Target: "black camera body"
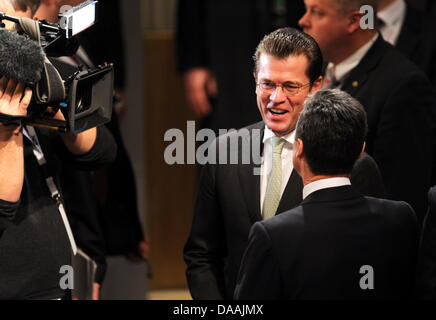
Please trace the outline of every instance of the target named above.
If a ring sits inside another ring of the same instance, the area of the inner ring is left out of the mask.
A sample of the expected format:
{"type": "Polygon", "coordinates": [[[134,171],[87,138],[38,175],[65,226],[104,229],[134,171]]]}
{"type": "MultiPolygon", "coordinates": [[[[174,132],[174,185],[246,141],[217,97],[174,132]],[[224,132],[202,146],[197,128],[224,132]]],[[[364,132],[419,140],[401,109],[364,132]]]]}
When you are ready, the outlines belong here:
{"type": "Polygon", "coordinates": [[[78,46],[74,36],[95,23],[95,8],[97,1],[88,0],[82,4],[62,14],[58,24],[51,24],[44,21],[37,21],[25,18],[16,18],[0,13],[0,22],[8,20],[16,23],[17,34],[1,29],[0,35],[2,42],[0,46],[0,76],[5,76],[19,82],[23,82],[33,90],[32,100],[26,117],[16,117],[0,114],[0,122],[7,124],[19,124],[44,127],[64,132],[79,133],[88,129],[107,123],[111,118],[113,103],[113,93],[114,71],[112,64],[106,64],[90,69],[86,69],[81,65],[73,74],[62,77],[48,58],[73,55],[77,51],[78,46]],[[54,119],[54,115],[60,110],[65,120],[54,119]]]}

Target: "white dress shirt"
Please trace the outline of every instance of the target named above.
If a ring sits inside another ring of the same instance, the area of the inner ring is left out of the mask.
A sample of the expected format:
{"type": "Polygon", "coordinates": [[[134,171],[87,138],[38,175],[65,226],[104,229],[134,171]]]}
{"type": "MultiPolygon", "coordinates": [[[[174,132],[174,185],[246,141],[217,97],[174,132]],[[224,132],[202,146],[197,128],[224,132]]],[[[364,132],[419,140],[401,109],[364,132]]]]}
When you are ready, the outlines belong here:
{"type": "MultiPolygon", "coordinates": [[[[263,208],[264,199],[272,167],[272,147],[271,138],[275,136],[275,135],[269,128],[265,126],[263,141],[264,144],[263,153],[261,160],[260,192],[260,208],[263,208]]],[[[292,154],[292,147],[295,140],[295,130],[285,136],[280,137],[286,140],[281,154],[282,172],[281,195],[282,196],[293,169],[292,154]]]]}
{"type": "Polygon", "coordinates": [[[384,22],[380,28],[380,32],[383,36],[384,40],[395,46],[398,40],[406,15],[406,4],[404,0],[397,0],[391,4],[381,11],[376,14],[378,18],[384,22]]]}
{"type": "Polygon", "coordinates": [[[346,59],[340,63],[334,66],[333,63],[329,63],[327,67],[328,70],[334,70],[334,76],[337,81],[342,81],[345,76],[353,69],[357,66],[370,49],[379,36],[378,32],[371,40],[360,48],[354,53],[346,59]]]}
{"type": "Polygon", "coordinates": [[[319,190],[323,189],[336,187],[348,185],[351,185],[350,179],[345,177],[337,177],[333,178],[330,178],[318,180],[310,183],[303,187],[303,200],[312,193],[319,190]]]}

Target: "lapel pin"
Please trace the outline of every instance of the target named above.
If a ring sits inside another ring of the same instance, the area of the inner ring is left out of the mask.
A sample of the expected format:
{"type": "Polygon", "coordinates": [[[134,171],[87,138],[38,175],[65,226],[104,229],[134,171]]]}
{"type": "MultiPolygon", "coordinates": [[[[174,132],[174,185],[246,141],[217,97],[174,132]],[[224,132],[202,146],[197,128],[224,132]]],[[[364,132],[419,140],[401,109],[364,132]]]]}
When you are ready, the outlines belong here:
{"type": "Polygon", "coordinates": [[[354,87],[355,88],[359,86],[359,82],[357,81],[353,81],[352,83],[352,87],[354,87]]]}

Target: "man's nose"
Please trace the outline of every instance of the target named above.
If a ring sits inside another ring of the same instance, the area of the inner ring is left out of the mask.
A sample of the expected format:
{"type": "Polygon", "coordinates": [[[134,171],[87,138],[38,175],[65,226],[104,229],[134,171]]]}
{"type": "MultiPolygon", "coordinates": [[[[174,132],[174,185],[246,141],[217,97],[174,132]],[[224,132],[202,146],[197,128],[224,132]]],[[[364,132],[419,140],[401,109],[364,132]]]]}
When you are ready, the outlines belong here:
{"type": "Polygon", "coordinates": [[[306,10],[306,13],[302,16],[298,22],[299,26],[304,29],[305,28],[309,27],[309,22],[308,13],[306,10]]]}
{"type": "Polygon", "coordinates": [[[277,86],[273,92],[271,93],[270,97],[270,101],[275,102],[273,103],[278,103],[282,102],[286,99],[286,95],[284,91],[282,86],[277,86]]]}

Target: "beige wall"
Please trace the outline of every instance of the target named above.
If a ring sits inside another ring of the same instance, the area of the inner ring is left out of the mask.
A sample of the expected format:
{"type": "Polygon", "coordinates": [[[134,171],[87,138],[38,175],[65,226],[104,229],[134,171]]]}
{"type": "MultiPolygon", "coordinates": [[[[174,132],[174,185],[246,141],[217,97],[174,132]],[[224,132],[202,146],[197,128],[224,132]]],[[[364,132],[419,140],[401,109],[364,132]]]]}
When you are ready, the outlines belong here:
{"type": "Polygon", "coordinates": [[[175,14],[176,10],[177,0],[141,0],[141,6],[142,18],[143,30],[171,30],[175,28],[175,14]]]}
{"type": "Polygon", "coordinates": [[[149,284],[151,289],[186,288],[185,267],[182,253],[190,228],[192,217],[196,168],[191,165],[168,166],[163,159],[165,147],[170,143],[164,142],[164,134],[168,129],[178,128],[186,132],[186,121],[194,118],[186,104],[182,89],[181,76],[176,72],[175,39],[175,16],[177,0],[141,0],[141,14],[143,28],[144,104],[144,118],[145,182],[144,189],[147,226],[151,247],[150,261],[153,271],[153,278],[149,284]]]}

